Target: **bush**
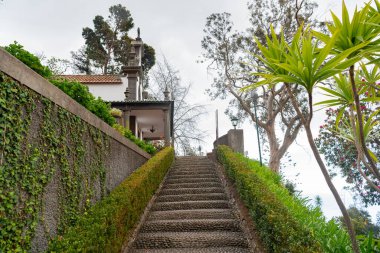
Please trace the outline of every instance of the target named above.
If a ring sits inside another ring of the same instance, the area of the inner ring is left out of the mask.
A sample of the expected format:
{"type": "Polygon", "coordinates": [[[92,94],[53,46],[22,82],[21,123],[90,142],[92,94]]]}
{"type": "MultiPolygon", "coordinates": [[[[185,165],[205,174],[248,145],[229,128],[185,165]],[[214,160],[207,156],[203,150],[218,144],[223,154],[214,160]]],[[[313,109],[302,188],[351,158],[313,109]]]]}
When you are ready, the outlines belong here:
{"type": "Polygon", "coordinates": [[[311,230],[306,225],[301,223],[296,219],[288,208],[282,201],[271,189],[272,187],[283,188],[282,194],[290,196],[287,190],[281,186],[280,177],[255,162],[251,168],[244,160],[244,156],[239,156],[226,146],[218,146],[217,151],[218,159],[224,166],[228,175],[236,185],[237,190],[249,211],[252,218],[256,225],[260,236],[263,243],[269,252],[321,252],[321,245],[315,238],[311,230]],[[272,182],[272,186],[267,184],[268,180],[272,182]]]}
{"type": "Polygon", "coordinates": [[[93,95],[89,91],[88,87],[78,82],[66,80],[61,78],[59,79],[54,79],[48,80],[80,104],[100,118],[104,121],[111,126],[115,124],[116,121],[110,112],[111,108],[109,103],[107,103],[100,98],[95,99],[93,95]]]}
{"type": "Polygon", "coordinates": [[[114,124],[113,127],[122,135],[127,138],[133,142],[148,153],[152,155],[156,153],[157,151],[157,150],[153,145],[142,140],[141,140],[132,134],[132,132],[128,129],[118,124],[114,124]]]}
{"type": "Polygon", "coordinates": [[[75,226],[69,228],[65,234],[56,238],[50,242],[48,252],[120,252],[122,246],[132,229],[139,220],[146,206],[152,197],[172,163],[174,159],[174,152],[172,148],[166,148],[158,153],[134,172],[124,181],[118,186],[106,197],[93,206],[89,211],[79,218],[75,226]]]}
{"type": "MultiPolygon", "coordinates": [[[[292,195],[281,182],[280,176],[273,172],[268,167],[260,166],[259,162],[251,160],[237,153],[233,153],[231,149],[226,146],[217,147],[218,159],[224,166],[230,178],[235,182],[238,191],[250,212],[264,243],[270,252],[300,252],[302,246],[306,252],[311,252],[315,251],[328,253],[343,252],[352,252],[351,245],[347,232],[337,224],[336,220],[327,221],[320,209],[309,204],[310,200],[292,195]],[[310,243],[310,248],[305,247],[310,243]]],[[[366,238],[359,238],[362,252],[379,252],[378,246],[378,242],[370,236],[366,238]]]]}
{"type": "Polygon", "coordinates": [[[11,54],[28,66],[33,70],[42,76],[46,78],[52,76],[52,71],[47,67],[42,65],[39,58],[31,53],[24,49],[22,45],[18,44],[19,43],[15,41],[14,43],[9,45],[3,48],[7,51],[7,52],[11,54]]]}

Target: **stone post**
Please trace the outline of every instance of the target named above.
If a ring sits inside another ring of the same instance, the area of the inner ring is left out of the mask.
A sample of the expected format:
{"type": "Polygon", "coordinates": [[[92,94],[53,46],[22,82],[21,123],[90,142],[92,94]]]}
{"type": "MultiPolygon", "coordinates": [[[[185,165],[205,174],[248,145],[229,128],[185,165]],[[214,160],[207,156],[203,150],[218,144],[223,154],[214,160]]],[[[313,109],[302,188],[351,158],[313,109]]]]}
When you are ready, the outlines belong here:
{"type": "Polygon", "coordinates": [[[165,146],[169,146],[171,145],[170,140],[170,119],[169,110],[165,109],[164,111],[163,109],[164,115],[164,134],[165,142],[165,146]]]}

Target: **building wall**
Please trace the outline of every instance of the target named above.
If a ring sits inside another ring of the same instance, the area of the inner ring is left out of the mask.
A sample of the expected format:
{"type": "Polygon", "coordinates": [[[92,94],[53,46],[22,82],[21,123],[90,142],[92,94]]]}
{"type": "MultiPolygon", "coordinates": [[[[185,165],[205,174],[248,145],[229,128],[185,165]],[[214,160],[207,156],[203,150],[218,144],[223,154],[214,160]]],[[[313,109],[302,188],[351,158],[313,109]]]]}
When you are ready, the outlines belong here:
{"type": "Polygon", "coordinates": [[[87,84],[85,85],[89,87],[89,91],[96,97],[101,97],[103,100],[108,101],[124,101],[125,99],[125,95],[124,93],[128,85],[127,77],[121,77],[122,83],[123,84],[87,84]]]}
{"type": "Polygon", "coordinates": [[[34,252],[41,252],[46,249],[49,239],[64,231],[66,227],[75,223],[75,218],[113,189],[137,168],[149,159],[150,155],[122,136],[118,132],[98,118],[61,91],[5,51],[0,48],[0,92],[5,95],[1,97],[0,112],[3,119],[0,123],[0,127],[3,137],[0,147],[0,165],[2,172],[0,183],[6,182],[6,185],[0,185],[2,198],[0,202],[2,223],[2,238],[6,240],[5,248],[12,249],[19,247],[34,252]]]}

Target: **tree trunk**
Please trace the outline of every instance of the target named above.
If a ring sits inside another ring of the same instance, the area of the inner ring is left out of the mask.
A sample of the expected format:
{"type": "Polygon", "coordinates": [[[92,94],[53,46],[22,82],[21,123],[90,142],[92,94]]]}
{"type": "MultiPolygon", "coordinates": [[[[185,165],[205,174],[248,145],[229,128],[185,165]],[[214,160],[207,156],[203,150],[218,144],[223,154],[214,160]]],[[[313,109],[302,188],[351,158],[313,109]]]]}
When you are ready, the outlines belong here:
{"type": "Polygon", "coordinates": [[[308,118],[304,117],[293,95],[289,84],[286,84],[286,87],[291,97],[291,101],[297,113],[300,117],[305,128],[309,144],[312,150],[314,156],[318,164],[326,182],[336,201],[340,209],[344,219],[352,245],[353,251],[356,253],[361,253],[356,239],[356,235],[350,218],[346,208],[342,200],[331,179],[327,169],[321,157],[314,140],[310,126],[311,120],[313,116],[313,106],[312,95],[313,94],[309,93],[309,113],[308,118]]]}
{"type": "Polygon", "coordinates": [[[267,125],[266,131],[268,140],[270,154],[269,167],[271,170],[277,173],[279,172],[280,168],[280,161],[282,157],[282,156],[279,155],[279,146],[275,131],[275,128],[273,124],[269,124],[271,125],[267,125]]]}
{"type": "Polygon", "coordinates": [[[331,179],[328,173],[328,171],[324,164],[317,148],[314,142],[314,139],[309,125],[304,127],[306,131],[309,144],[313,152],[315,158],[321,170],[326,182],[336,201],[343,215],[344,219],[352,244],[353,249],[355,253],[360,253],[359,247],[356,239],[356,235],[353,226],[346,208],[342,200],[331,179]]]}

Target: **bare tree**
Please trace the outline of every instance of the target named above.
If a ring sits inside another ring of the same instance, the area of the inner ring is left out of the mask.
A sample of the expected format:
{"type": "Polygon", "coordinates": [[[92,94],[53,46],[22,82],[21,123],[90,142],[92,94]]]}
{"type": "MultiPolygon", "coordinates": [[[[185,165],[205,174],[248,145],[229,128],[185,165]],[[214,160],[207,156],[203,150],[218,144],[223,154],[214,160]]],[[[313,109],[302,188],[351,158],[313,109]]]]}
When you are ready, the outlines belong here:
{"type": "Polygon", "coordinates": [[[204,142],[203,140],[206,135],[205,131],[199,128],[198,123],[200,119],[206,112],[204,105],[193,103],[187,101],[191,85],[189,84],[183,85],[178,71],[171,66],[165,57],[163,57],[163,62],[157,62],[151,71],[149,80],[150,80],[148,89],[154,98],[159,99],[163,99],[163,91],[168,90],[171,98],[174,102],[173,130],[175,147],[178,154],[187,154],[189,150],[194,150],[194,146],[204,142]]]}
{"type": "MultiPolygon", "coordinates": [[[[265,42],[265,37],[271,23],[276,27],[285,26],[284,32],[289,39],[297,28],[297,19],[302,17],[303,21],[308,22],[316,5],[305,1],[300,4],[293,0],[280,0],[276,1],[262,0],[252,0],[248,5],[251,15],[250,21],[251,25],[246,32],[233,31],[233,26],[230,13],[219,13],[210,15],[207,19],[202,42],[203,54],[203,61],[208,63],[208,70],[215,75],[211,89],[207,90],[212,99],[218,98],[225,99],[232,96],[229,107],[225,113],[231,116],[236,115],[241,119],[248,119],[253,123],[257,123],[269,147],[270,156],[269,167],[274,171],[279,172],[281,159],[285,156],[289,147],[295,140],[301,128],[302,124],[299,117],[291,105],[290,98],[284,86],[280,84],[270,87],[261,87],[257,90],[260,94],[257,103],[258,116],[256,120],[253,108],[254,104],[252,93],[242,92],[241,88],[258,81],[256,77],[249,74],[260,68],[260,63],[256,57],[259,52],[257,45],[251,38],[255,35],[260,41],[265,42]]],[[[305,95],[297,87],[293,92],[302,105],[306,103],[305,95]]]]}

